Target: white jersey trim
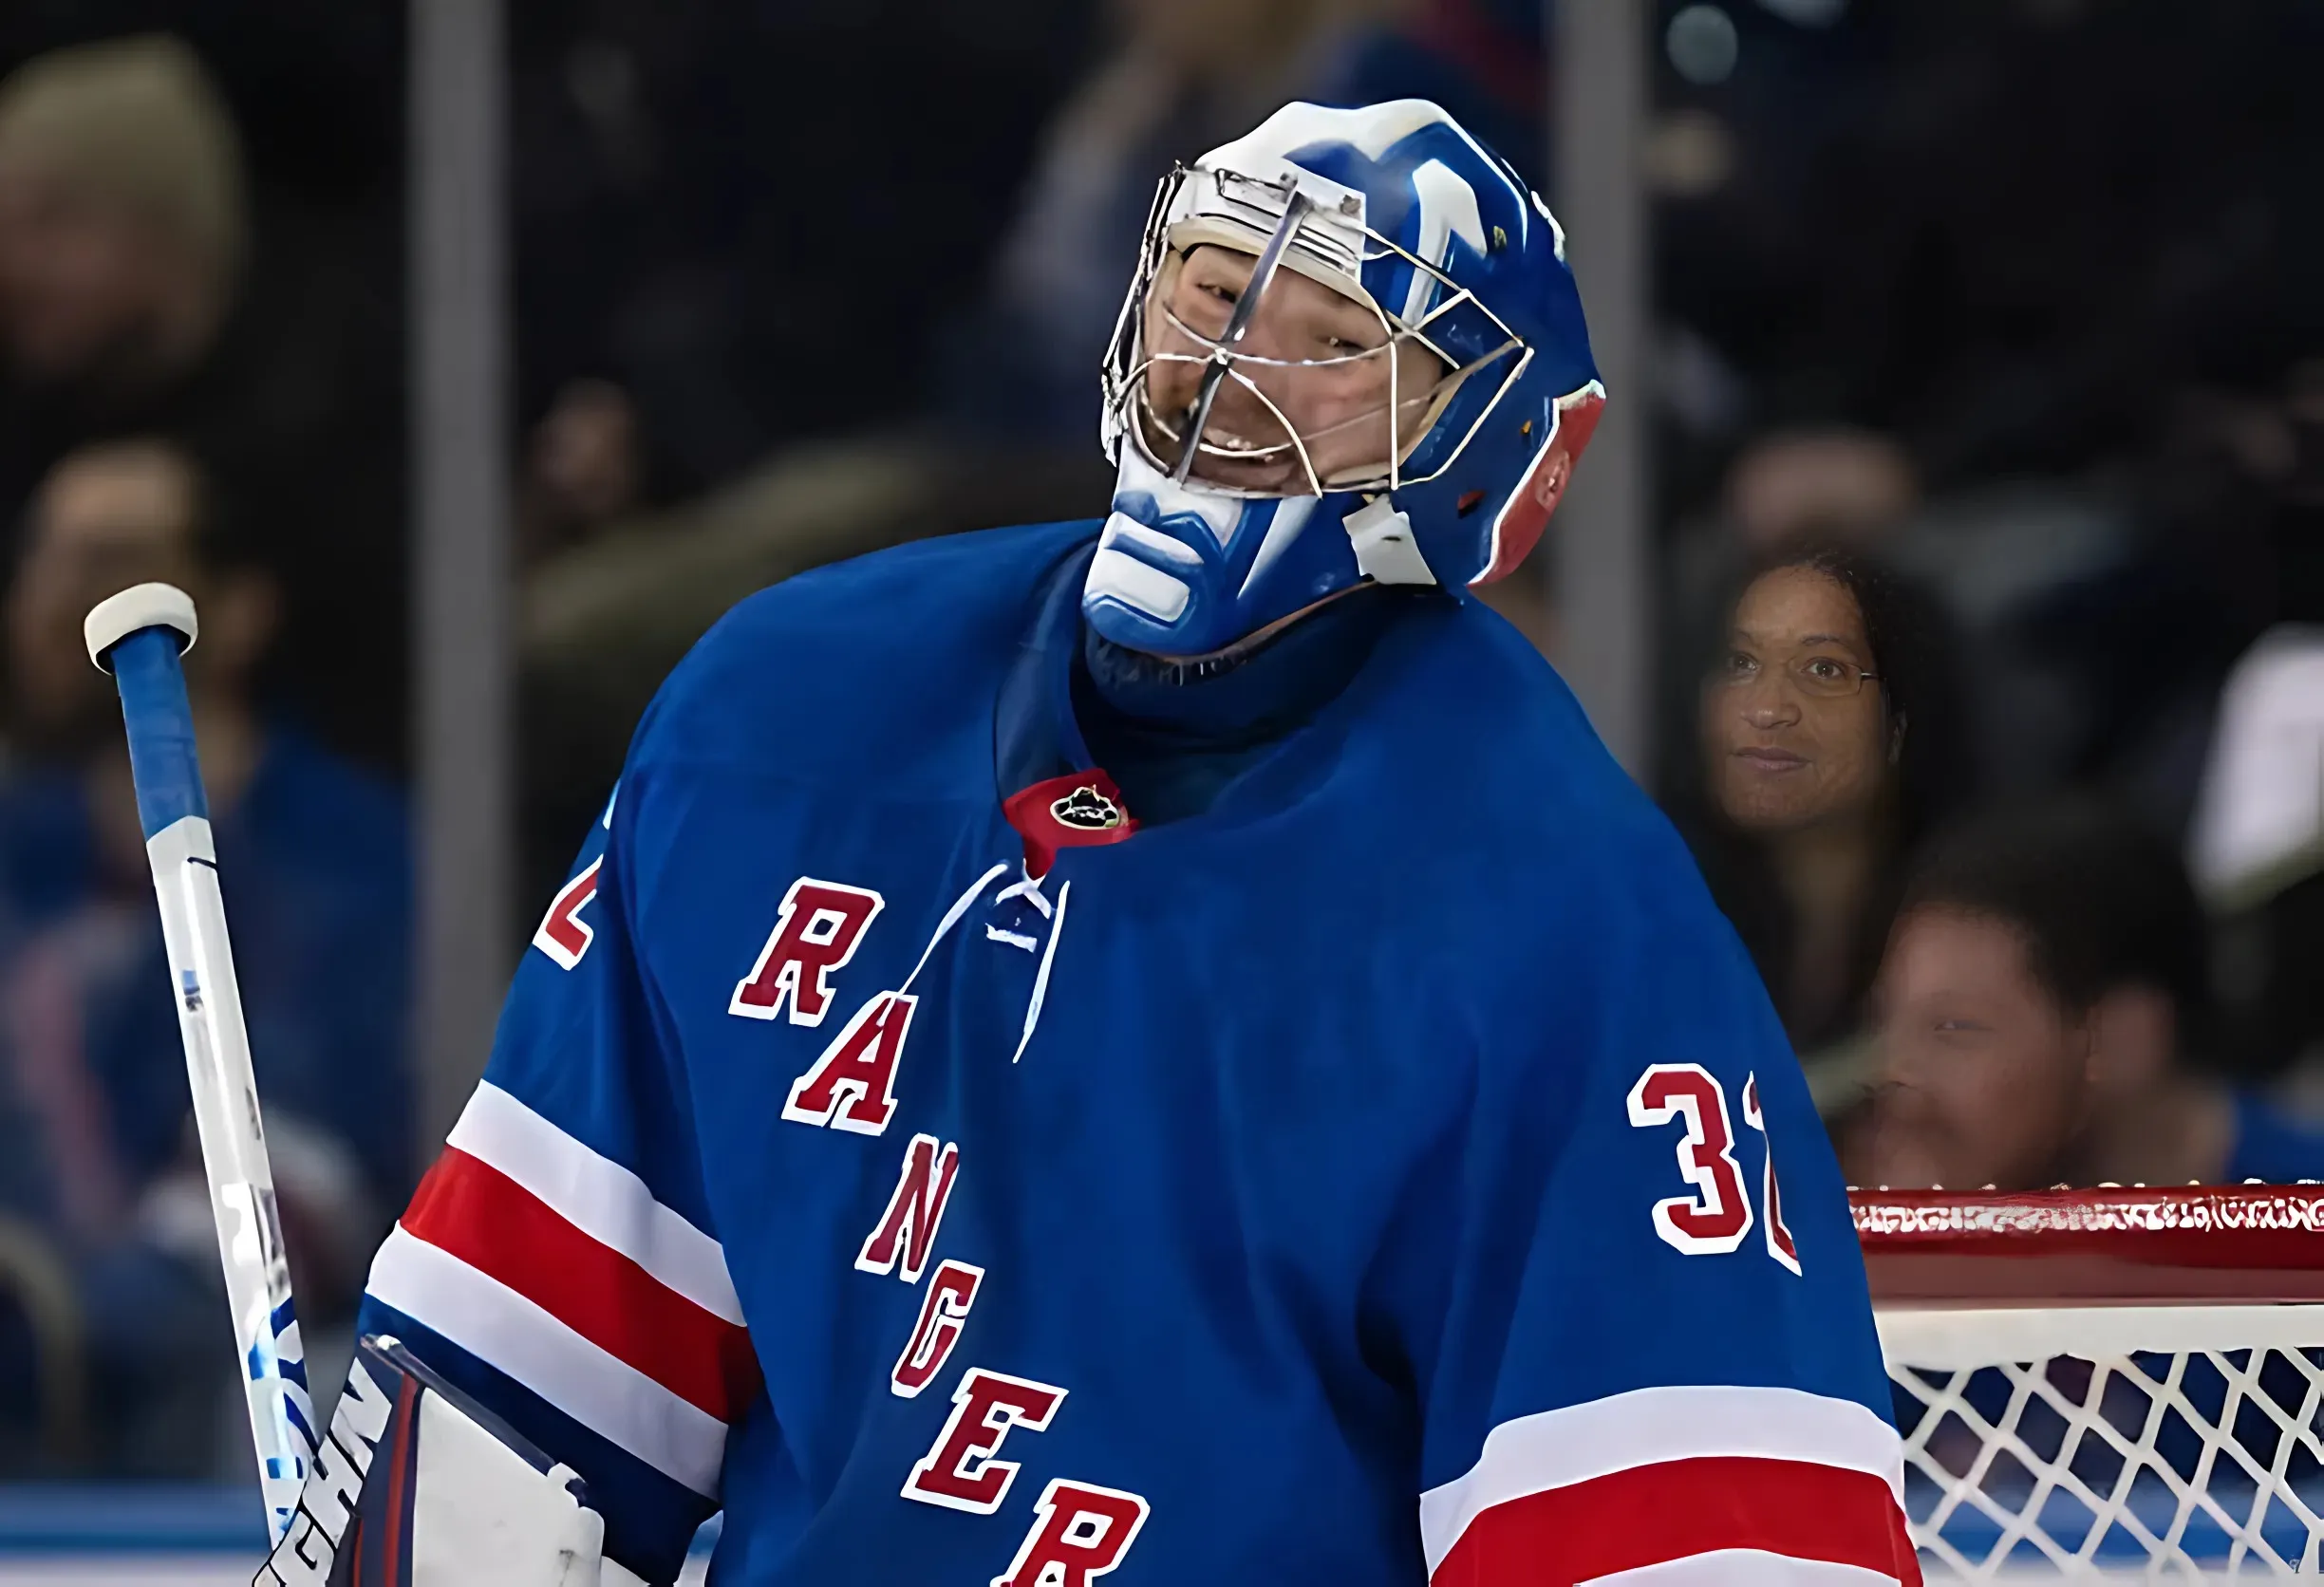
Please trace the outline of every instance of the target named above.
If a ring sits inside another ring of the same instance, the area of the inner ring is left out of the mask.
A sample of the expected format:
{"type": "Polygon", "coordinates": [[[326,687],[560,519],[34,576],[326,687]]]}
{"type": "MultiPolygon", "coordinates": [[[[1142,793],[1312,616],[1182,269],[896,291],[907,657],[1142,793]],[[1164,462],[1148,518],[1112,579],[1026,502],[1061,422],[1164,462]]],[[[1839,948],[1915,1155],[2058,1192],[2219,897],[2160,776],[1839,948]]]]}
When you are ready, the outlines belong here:
{"type": "Polygon", "coordinates": [[[1638,1390],[1566,1408],[1515,1418],[1490,1429],[1475,1466],[1457,1479],[1422,1493],[1418,1505],[1427,1567],[1434,1574],[1478,1514],[1512,1500],[1640,1466],[1695,1458],[1737,1457],[1797,1461],[1865,1472],[1883,1479],[1902,1504],[1902,1445],[1895,1429],[1865,1405],[1788,1388],[1720,1386],[1671,1386],[1638,1390]]]}
{"type": "Polygon", "coordinates": [[[1799,1559],[1757,1550],[1730,1549],[1714,1551],[1589,1578],[1582,1587],[1897,1587],[1897,1577],[1850,1564],[1799,1559]]]}
{"type": "Polygon", "coordinates": [[[741,1327],[745,1320],[719,1242],[657,1200],[642,1178],[578,1141],[502,1089],[481,1082],[448,1137],[447,1145],[483,1162],[530,1192],[579,1231],[631,1260],[665,1286],[728,1322],[741,1327]]]}
{"type": "Polygon", "coordinates": [[[374,1259],[366,1290],[372,1298],[410,1316],[514,1380],[641,1461],[705,1498],[717,1498],[727,1426],[597,1346],[538,1305],[399,1225],[390,1234],[374,1259]]]}

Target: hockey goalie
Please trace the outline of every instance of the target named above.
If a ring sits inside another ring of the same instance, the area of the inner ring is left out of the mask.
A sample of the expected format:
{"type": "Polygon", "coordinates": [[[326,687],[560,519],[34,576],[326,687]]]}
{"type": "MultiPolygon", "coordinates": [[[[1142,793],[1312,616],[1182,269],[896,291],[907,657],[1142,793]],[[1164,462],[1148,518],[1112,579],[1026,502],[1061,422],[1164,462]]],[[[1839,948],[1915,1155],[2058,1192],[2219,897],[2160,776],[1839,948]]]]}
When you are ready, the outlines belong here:
{"type": "MultiPolygon", "coordinates": [[[[568,1580],[601,1537],[606,1578],[670,1582],[704,1518],[724,1511],[710,1578],[758,1587],[1131,1587],[1134,1584],[1538,1587],[1590,1581],[1775,1587],[1919,1580],[1900,1505],[1900,1451],[1843,1186],[1767,997],[1680,846],[1539,656],[1472,596],[1535,548],[1602,405],[1559,224],[1515,174],[1429,103],[1349,109],[1295,104],[1163,181],[1102,381],[1102,439],[1119,472],[1108,517],[920,542],[797,578],[741,602],[671,676],[639,730],[622,780],[518,971],[485,1078],[371,1272],[364,1324],[452,1409],[546,1474],[533,1565],[437,1563],[414,1581],[568,1580]]],[[[433,1503],[424,1443],[405,1503],[433,1503]]]]}

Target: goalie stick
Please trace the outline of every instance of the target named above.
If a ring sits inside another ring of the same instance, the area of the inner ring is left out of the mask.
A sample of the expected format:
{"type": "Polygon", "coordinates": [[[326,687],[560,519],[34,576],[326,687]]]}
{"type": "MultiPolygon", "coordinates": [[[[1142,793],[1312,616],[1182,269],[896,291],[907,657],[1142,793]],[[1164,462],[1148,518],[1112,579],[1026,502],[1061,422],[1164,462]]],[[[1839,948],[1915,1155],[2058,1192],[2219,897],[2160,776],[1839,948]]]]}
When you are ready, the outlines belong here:
{"type": "Polygon", "coordinates": [[[254,1580],[261,1587],[637,1587],[638,1578],[601,1558],[602,1524],[575,1473],[545,1457],[386,1337],[361,1339],[327,1438],[317,1437],[180,660],[198,633],[192,599],[168,584],[143,584],[106,599],[87,613],[84,635],[93,662],[117,679],[140,813],[155,886],[269,1524],[269,1557],[254,1580]]]}
{"type": "Polygon", "coordinates": [[[172,586],[147,583],[118,593],[89,610],[84,636],[93,663],[114,675],[121,697],[139,810],[156,892],[255,1450],[272,1546],[288,1531],[315,1453],[314,1417],[222,903],[180,655],[194,644],[198,630],[192,599],[172,586]]]}

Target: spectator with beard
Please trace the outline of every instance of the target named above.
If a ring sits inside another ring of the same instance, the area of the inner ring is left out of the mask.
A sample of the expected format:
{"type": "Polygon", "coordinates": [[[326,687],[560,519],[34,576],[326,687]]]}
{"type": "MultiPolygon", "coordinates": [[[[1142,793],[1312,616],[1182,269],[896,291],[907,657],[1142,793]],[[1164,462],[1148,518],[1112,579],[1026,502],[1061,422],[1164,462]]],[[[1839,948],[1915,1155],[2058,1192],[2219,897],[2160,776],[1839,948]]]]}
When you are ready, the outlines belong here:
{"type": "Polygon", "coordinates": [[[1878,988],[1881,1081],[1844,1142],[1844,1164],[1854,1183],[1900,1187],[2033,1189],[2057,1185],[2285,1182],[2324,1177],[2324,1141],[2215,1073],[2217,1022],[2210,975],[2208,924],[2176,850],[2129,815],[2084,796],[1988,816],[1940,841],[1915,870],[1890,939],[1878,988]]]}
{"type": "Polygon", "coordinates": [[[322,1329],[345,1316],[385,1207],[405,1188],[408,856],[399,796],[260,713],[249,686],[275,629],[278,593],[195,459],[176,444],[139,439],[73,452],[39,486],[6,614],[20,752],[0,790],[0,1215],[33,1232],[71,1279],[86,1325],[92,1417],[105,1466],[125,1472],[197,1474],[214,1446],[202,1431],[226,1404],[216,1252],[167,973],[114,692],[83,650],[82,618],[95,601],[138,582],[167,580],[195,597],[203,631],[186,664],[234,939],[239,980],[304,1314],[322,1329]]]}

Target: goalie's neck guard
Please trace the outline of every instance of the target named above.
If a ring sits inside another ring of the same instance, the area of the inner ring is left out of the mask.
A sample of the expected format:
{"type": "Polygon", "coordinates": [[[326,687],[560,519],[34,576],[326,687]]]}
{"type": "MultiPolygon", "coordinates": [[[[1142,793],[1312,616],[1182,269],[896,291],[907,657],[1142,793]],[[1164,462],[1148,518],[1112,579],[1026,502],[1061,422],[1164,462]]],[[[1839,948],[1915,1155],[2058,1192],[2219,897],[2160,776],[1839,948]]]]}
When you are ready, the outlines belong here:
{"type": "Polygon", "coordinates": [[[1533,549],[1603,403],[1560,229],[1544,201],[1434,103],[1401,101],[1346,111],[1297,103],[1162,182],[1104,372],[1103,444],[1117,467],[1116,494],[1084,591],[1084,615],[1103,636],[1134,649],[1183,658],[1224,651],[1322,599],[1360,582],[1436,584],[1457,592],[1506,575],[1533,549]],[[1259,383],[1382,354],[1383,348],[1297,364],[1261,357],[1241,345],[1258,305],[1285,271],[1328,288],[1368,310],[1380,327],[1389,375],[1387,456],[1322,475],[1311,443],[1259,383]],[[1206,337],[1163,305],[1171,346],[1149,347],[1150,308],[1173,262],[1208,244],[1251,255],[1252,274],[1224,331],[1206,337]],[[1240,491],[1201,477],[1204,458],[1294,458],[1305,487],[1291,495],[1240,491]],[[1277,432],[1259,447],[1208,433],[1212,401],[1229,382],[1273,415],[1277,432]],[[1148,381],[1159,364],[1199,366],[1199,397],[1176,413],[1156,412],[1148,381]],[[1396,389],[1398,354],[1409,343],[1428,351],[1445,377],[1424,397],[1396,389]]]}

